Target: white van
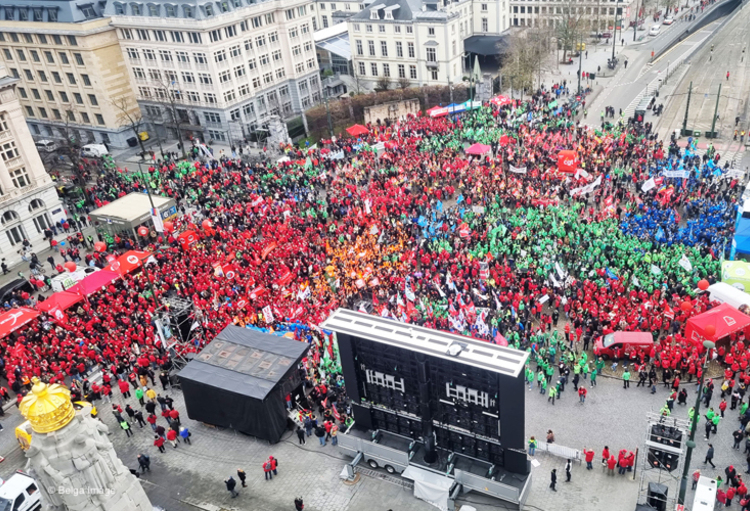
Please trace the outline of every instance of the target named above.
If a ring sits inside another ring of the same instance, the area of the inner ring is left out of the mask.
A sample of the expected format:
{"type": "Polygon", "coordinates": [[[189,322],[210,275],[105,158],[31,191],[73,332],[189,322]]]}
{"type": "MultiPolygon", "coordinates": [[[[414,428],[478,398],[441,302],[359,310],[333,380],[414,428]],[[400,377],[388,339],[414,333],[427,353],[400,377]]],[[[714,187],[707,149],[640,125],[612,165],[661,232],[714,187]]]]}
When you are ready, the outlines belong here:
{"type": "Polygon", "coordinates": [[[34,479],[22,472],[19,471],[0,486],[0,511],[37,511],[41,509],[42,505],[40,493],[38,486],[34,479]]]}
{"type": "Polygon", "coordinates": [[[35,143],[37,150],[41,152],[51,152],[56,151],[58,147],[56,142],[50,140],[44,139],[46,140],[40,140],[35,143]]]}
{"type": "Polygon", "coordinates": [[[710,300],[714,300],[722,303],[726,303],[735,308],[739,309],[743,306],[747,306],[750,307],[750,295],[734,286],[725,282],[719,282],[709,286],[707,290],[709,293],[710,300]]]}
{"type": "Polygon", "coordinates": [[[655,36],[659,35],[661,27],[661,25],[659,24],[654,24],[649,31],[649,36],[655,36]]]}
{"type": "Polygon", "coordinates": [[[704,476],[701,475],[697,484],[692,508],[692,511],[712,511],[715,509],[717,488],[717,482],[715,479],[704,476]]]}
{"type": "Polygon", "coordinates": [[[64,291],[75,285],[89,275],[100,270],[96,267],[84,267],[78,266],[74,272],[65,271],[65,272],[56,276],[51,279],[51,287],[54,292],[59,292],[64,291]]]}
{"type": "Polygon", "coordinates": [[[81,153],[83,157],[100,157],[109,154],[107,148],[102,144],[89,144],[82,147],[81,153]]]}

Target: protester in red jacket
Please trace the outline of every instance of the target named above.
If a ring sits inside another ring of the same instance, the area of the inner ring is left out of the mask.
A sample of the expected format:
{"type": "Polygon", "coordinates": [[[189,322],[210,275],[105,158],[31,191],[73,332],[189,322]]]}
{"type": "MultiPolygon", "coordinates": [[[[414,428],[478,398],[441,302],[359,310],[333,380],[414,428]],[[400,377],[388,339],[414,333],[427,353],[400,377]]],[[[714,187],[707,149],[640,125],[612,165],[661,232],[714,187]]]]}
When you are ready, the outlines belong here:
{"type": "Polygon", "coordinates": [[[119,380],[118,383],[119,388],[124,398],[130,398],[130,384],[125,380],[119,380]]]}
{"type": "Polygon", "coordinates": [[[587,450],[585,447],[583,451],[584,452],[586,464],[587,464],[587,470],[589,470],[593,469],[592,464],[593,459],[595,454],[593,450],[587,450]]]}
{"type": "Polygon", "coordinates": [[[164,447],[164,440],[161,436],[157,435],[155,435],[154,445],[158,448],[161,453],[165,453],[166,451],[164,447]]]}

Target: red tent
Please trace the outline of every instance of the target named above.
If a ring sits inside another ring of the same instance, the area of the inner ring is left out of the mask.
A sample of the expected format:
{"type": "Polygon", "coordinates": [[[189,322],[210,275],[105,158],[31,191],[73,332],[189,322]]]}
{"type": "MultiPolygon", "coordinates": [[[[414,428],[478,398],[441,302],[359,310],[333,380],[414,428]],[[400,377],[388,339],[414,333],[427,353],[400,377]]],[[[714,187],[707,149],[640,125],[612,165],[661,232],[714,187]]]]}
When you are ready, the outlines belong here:
{"type": "Polygon", "coordinates": [[[558,157],[558,171],[566,173],[575,173],[578,165],[578,160],[577,153],[572,150],[560,150],[558,157]]]}
{"type": "Polygon", "coordinates": [[[438,106],[436,106],[426,111],[427,115],[432,118],[440,117],[448,115],[449,112],[447,108],[438,106]]]}
{"type": "Polygon", "coordinates": [[[491,150],[491,146],[479,143],[475,143],[468,148],[465,152],[470,155],[481,155],[487,153],[491,150]]]}
{"type": "Polygon", "coordinates": [[[130,250],[109,265],[103,270],[117,272],[121,275],[127,274],[141,266],[142,261],[147,259],[152,256],[150,252],[130,250]]]}
{"type": "Polygon", "coordinates": [[[98,291],[120,277],[118,273],[110,271],[102,270],[91,274],[90,274],[74,286],[68,289],[69,292],[88,296],[98,291]]]}
{"type": "Polygon", "coordinates": [[[491,99],[490,102],[498,106],[504,106],[504,105],[512,103],[511,99],[505,96],[500,95],[491,99]]]}
{"type": "Polygon", "coordinates": [[[348,133],[353,137],[358,137],[365,134],[369,133],[369,130],[365,127],[359,124],[356,124],[346,129],[347,133],[348,133]]]}
{"type": "Polygon", "coordinates": [[[19,307],[10,310],[0,315],[0,338],[4,337],[16,330],[22,327],[32,320],[39,316],[39,313],[35,310],[23,307],[19,307]]]}
{"type": "Polygon", "coordinates": [[[686,338],[697,344],[701,344],[705,339],[714,342],[730,335],[744,330],[746,335],[750,335],[750,316],[744,314],[740,312],[735,308],[725,303],[723,303],[718,306],[703,313],[693,317],[688,320],[685,333],[686,338]],[[712,336],[707,336],[704,331],[708,325],[713,325],[715,332],[712,336]]]}
{"type": "Polygon", "coordinates": [[[182,233],[178,236],[178,240],[181,245],[183,249],[187,250],[187,248],[198,240],[199,238],[195,231],[189,230],[182,233]]]}
{"type": "Polygon", "coordinates": [[[44,312],[51,313],[57,310],[65,310],[83,300],[83,297],[78,294],[67,291],[61,291],[53,294],[43,301],[37,303],[37,310],[44,312]]]}

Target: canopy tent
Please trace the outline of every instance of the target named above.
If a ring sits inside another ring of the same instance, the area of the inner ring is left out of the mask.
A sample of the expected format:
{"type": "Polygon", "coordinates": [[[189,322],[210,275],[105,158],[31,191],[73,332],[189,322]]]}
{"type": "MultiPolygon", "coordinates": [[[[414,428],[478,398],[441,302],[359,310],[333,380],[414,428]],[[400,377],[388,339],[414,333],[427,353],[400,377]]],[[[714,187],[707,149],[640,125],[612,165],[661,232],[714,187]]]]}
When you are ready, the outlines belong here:
{"type": "Polygon", "coordinates": [[[150,252],[131,250],[121,256],[115,261],[103,269],[106,271],[111,271],[119,273],[121,275],[125,275],[133,271],[141,266],[142,261],[152,257],[150,252]]]}
{"type": "Polygon", "coordinates": [[[89,275],[74,286],[68,289],[69,292],[80,294],[84,296],[88,296],[98,291],[120,277],[120,276],[117,272],[103,270],[89,275]]]}
{"type": "Polygon", "coordinates": [[[491,98],[490,102],[496,105],[501,107],[507,104],[513,103],[511,99],[505,96],[501,95],[491,98]]]}
{"type": "Polygon", "coordinates": [[[358,137],[365,134],[369,133],[369,130],[365,127],[359,124],[356,124],[346,129],[347,133],[353,137],[358,137]]]}
{"type": "Polygon", "coordinates": [[[487,153],[491,151],[491,146],[479,143],[475,143],[466,150],[466,154],[473,155],[482,155],[487,153]]]}
{"type": "Polygon", "coordinates": [[[750,317],[740,312],[735,308],[726,303],[723,303],[718,306],[703,313],[693,317],[688,320],[685,333],[686,338],[697,344],[701,344],[705,339],[714,342],[727,337],[731,334],[745,330],[746,335],[750,334],[750,317]],[[714,332],[712,336],[706,335],[706,329],[709,325],[713,326],[714,332]]]}
{"type": "Polygon", "coordinates": [[[38,311],[24,307],[18,307],[10,310],[0,315],[0,339],[19,329],[40,315],[38,311]]]}
{"type": "Polygon", "coordinates": [[[431,108],[426,111],[427,115],[432,118],[440,117],[448,115],[449,112],[447,108],[438,106],[434,106],[436,107],[431,108]]]}
{"type": "Polygon", "coordinates": [[[733,243],[736,252],[750,254],[750,219],[741,218],[735,232],[733,243]]]}
{"type": "Polygon", "coordinates": [[[37,303],[37,309],[40,311],[52,314],[57,310],[66,310],[84,299],[81,295],[67,291],[61,291],[53,294],[43,301],[37,303]]]}

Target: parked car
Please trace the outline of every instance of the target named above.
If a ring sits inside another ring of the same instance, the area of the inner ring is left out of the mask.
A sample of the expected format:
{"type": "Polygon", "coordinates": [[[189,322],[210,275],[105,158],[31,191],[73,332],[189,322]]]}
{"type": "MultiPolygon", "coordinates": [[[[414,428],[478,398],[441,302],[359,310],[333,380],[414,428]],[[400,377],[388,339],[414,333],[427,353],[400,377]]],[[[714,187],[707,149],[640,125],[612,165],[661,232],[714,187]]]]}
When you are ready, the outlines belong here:
{"type": "Polygon", "coordinates": [[[668,16],[663,20],[662,24],[665,25],[670,25],[674,22],[674,18],[672,16],[668,16]]]}
{"type": "Polygon", "coordinates": [[[40,140],[35,143],[36,147],[39,152],[47,152],[47,153],[55,151],[58,147],[56,142],[50,140],[44,139],[45,140],[40,140]]]}
{"type": "Polygon", "coordinates": [[[654,24],[649,31],[649,36],[655,36],[659,35],[661,27],[661,24],[654,24]]]}
{"type": "Polygon", "coordinates": [[[652,333],[646,332],[629,332],[619,331],[598,337],[595,341],[594,346],[594,354],[605,359],[614,358],[619,358],[621,354],[625,354],[629,355],[634,349],[639,353],[649,353],[654,344],[652,333]]]}
{"type": "Polygon", "coordinates": [[[31,294],[37,291],[30,282],[22,278],[17,278],[0,287],[0,305],[1,305],[10,300],[14,292],[20,293],[24,291],[31,294]]]}
{"type": "Polygon", "coordinates": [[[102,144],[88,144],[82,147],[81,153],[83,157],[100,157],[109,154],[107,148],[102,144]]]}

